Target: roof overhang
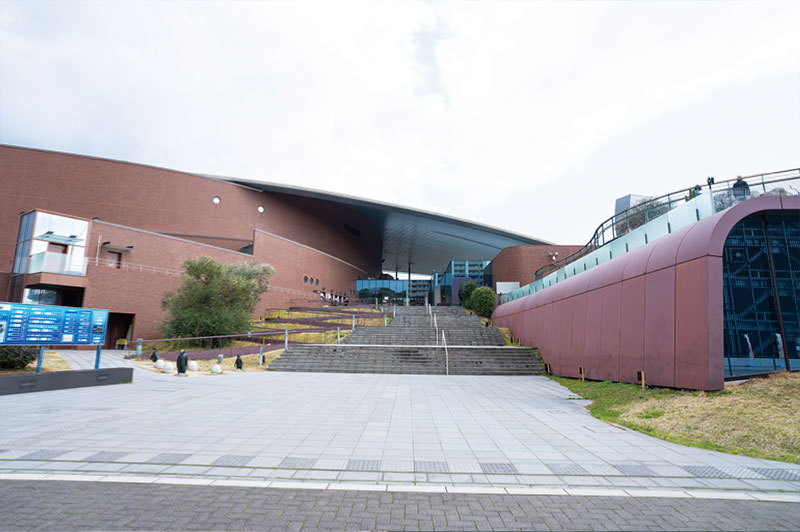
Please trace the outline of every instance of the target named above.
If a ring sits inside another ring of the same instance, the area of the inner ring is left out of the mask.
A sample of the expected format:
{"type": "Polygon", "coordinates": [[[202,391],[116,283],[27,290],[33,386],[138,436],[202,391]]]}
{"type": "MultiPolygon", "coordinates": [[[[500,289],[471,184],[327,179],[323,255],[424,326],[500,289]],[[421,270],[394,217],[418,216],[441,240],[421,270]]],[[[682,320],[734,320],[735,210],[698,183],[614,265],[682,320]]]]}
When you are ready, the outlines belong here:
{"type": "Polygon", "coordinates": [[[543,240],[462,219],[377,201],[312,189],[243,179],[204,175],[208,177],[248,187],[265,192],[276,193],[309,198],[345,205],[362,214],[371,222],[379,234],[382,244],[383,270],[429,274],[434,271],[443,271],[451,259],[491,260],[504,248],[517,245],[542,245],[551,243],[543,240]]]}

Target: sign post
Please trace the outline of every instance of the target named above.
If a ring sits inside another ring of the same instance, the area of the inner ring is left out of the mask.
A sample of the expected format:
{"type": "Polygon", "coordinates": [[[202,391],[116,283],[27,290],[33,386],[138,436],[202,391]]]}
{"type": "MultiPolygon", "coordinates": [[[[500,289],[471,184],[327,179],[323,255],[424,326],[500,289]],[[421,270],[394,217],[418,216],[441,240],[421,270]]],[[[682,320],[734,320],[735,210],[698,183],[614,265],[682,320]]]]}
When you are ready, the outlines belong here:
{"type": "Polygon", "coordinates": [[[101,350],[105,341],[108,319],[108,311],[99,309],[13,303],[2,302],[0,306],[0,345],[19,346],[40,346],[36,374],[41,373],[45,346],[59,345],[80,346],[97,346],[95,369],[99,369],[101,350]]]}
{"type": "Polygon", "coordinates": [[[45,348],[44,346],[41,346],[39,351],[37,363],[36,373],[39,374],[41,373],[41,369],[43,361],[43,357],[45,348]]]}
{"type": "Polygon", "coordinates": [[[101,353],[102,349],[102,344],[97,346],[96,352],[95,365],[93,369],[98,370],[100,366],[101,353]]]}

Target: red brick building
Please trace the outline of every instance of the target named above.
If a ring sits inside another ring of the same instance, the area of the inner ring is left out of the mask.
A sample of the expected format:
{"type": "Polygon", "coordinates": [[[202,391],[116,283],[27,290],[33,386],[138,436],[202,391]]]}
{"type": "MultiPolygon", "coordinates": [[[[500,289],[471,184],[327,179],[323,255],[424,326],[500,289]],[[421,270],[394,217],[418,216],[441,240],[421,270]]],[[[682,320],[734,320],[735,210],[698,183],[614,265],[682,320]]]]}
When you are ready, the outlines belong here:
{"type": "Polygon", "coordinates": [[[379,277],[384,269],[428,273],[455,256],[489,260],[508,245],[542,245],[542,241],[471,222],[387,204],[296,187],[199,175],[132,163],[12,146],[0,146],[0,300],[103,308],[110,309],[108,343],[120,338],[154,338],[163,315],[160,303],[164,292],[178,288],[183,260],[206,255],[225,262],[254,261],[271,264],[275,270],[269,293],[262,298],[260,311],[355,297],[355,280],[379,277]]]}

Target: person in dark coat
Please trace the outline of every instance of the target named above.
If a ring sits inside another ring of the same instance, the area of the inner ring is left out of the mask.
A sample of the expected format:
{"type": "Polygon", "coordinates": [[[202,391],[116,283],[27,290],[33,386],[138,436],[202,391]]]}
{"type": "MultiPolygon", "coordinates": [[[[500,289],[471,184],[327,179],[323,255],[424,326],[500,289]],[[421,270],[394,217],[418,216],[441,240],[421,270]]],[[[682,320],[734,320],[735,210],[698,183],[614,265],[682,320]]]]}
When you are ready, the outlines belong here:
{"type": "Polygon", "coordinates": [[[743,201],[747,199],[750,195],[750,190],[749,186],[747,182],[743,180],[741,176],[738,176],[737,181],[732,185],[734,197],[738,201],[743,201]]]}

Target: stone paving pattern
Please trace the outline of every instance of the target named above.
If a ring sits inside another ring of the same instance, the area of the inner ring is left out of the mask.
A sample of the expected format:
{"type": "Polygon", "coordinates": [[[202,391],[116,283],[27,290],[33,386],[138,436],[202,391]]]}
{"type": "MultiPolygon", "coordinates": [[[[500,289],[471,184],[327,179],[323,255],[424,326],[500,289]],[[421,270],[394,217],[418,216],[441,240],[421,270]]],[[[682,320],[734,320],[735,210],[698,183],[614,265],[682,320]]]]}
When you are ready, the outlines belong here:
{"type": "Polygon", "coordinates": [[[0,482],[1,530],[265,530],[270,531],[319,530],[797,530],[800,519],[800,504],[768,502],[648,498],[483,495],[477,494],[380,493],[349,491],[270,489],[79,482],[9,481],[0,482]]]}
{"type": "MultiPolygon", "coordinates": [[[[279,480],[340,483],[403,484],[411,486],[469,486],[506,489],[530,486],[570,489],[625,490],[677,490],[674,496],[685,496],[689,490],[707,490],[710,497],[727,491],[793,494],[800,502],[800,465],[769,461],[680,446],[593,419],[569,391],[544,377],[417,376],[264,372],[184,379],[136,369],[133,384],[0,396],[0,474],[50,474],[157,475],[184,478],[279,480]]],[[[105,363],[113,363],[113,355],[104,356],[105,363]]]]}

